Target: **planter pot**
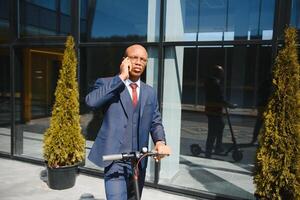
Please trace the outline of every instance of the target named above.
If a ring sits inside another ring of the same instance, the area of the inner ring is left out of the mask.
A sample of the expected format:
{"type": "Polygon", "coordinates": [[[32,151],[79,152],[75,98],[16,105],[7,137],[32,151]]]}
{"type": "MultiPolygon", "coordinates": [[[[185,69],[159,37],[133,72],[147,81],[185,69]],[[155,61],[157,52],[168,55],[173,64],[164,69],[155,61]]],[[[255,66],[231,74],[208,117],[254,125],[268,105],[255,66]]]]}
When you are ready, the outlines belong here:
{"type": "Polygon", "coordinates": [[[49,188],[58,190],[67,189],[72,187],[75,185],[76,177],[78,174],[78,165],[74,165],[72,166],[64,166],[56,168],[51,168],[47,166],[48,178],[48,184],[49,188]]]}

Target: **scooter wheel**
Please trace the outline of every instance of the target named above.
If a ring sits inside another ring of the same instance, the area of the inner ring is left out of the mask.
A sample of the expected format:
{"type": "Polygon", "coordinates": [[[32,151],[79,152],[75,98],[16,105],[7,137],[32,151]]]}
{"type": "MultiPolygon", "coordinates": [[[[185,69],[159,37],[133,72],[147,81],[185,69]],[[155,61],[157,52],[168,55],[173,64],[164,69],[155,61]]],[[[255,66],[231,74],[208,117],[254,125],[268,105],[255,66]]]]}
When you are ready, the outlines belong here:
{"type": "Polygon", "coordinates": [[[192,144],[190,147],[191,152],[193,156],[198,156],[202,151],[201,147],[197,144],[192,144]]]}
{"type": "Polygon", "coordinates": [[[242,151],[238,150],[234,150],[232,153],[232,156],[233,160],[238,162],[238,161],[242,160],[243,156],[243,155],[242,151]]]}

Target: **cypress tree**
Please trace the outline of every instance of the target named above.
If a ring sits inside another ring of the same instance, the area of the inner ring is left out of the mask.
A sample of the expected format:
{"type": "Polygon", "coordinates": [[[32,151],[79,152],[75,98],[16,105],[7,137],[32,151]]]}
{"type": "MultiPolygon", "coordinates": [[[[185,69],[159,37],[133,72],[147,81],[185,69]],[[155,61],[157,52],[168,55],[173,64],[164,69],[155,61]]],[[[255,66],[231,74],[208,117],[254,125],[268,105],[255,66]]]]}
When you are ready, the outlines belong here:
{"type": "Polygon", "coordinates": [[[52,110],[52,114],[50,122],[50,126],[46,131],[44,135],[44,143],[43,148],[44,157],[50,167],[56,167],[75,164],[81,162],[84,158],[85,146],[85,142],[80,125],[79,104],[79,98],[78,85],[76,77],[77,65],[77,61],[74,46],[74,41],[72,36],[68,36],[65,47],[66,46],[63,57],[62,66],[59,73],[59,77],[55,92],[55,102],[52,110]]]}
{"type": "Polygon", "coordinates": [[[299,126],[299,105],[300,101],[299,86],[300,67],[299,67],[296,43],[297,33],[294,28],[287,28],[285,31],[285,44],[284,48],[280,50],[276,58],[273,70],[273,93],[268,103],[264,116],[264,124],[259,137],[259,147],[256,156],[256,166],[254,180],[256,187],[255,193],[260,199],[285,200],[300,199],[299,156],[300,133],[299,126]]]}

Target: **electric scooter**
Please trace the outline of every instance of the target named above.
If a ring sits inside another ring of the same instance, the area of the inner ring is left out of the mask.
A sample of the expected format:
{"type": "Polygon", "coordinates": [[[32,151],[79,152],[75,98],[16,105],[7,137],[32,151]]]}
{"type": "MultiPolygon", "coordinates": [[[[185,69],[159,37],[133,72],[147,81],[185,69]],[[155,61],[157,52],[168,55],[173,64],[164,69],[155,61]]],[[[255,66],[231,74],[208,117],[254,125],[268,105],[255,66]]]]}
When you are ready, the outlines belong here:
{"type": "MultiPolygon", "coordinates": [[[[227,107],[225,108],[226,114],[226,118],[227,116],[228,123],[230,130],[231,135],[232,143],[231,147],[224,153],[219,153],[216,155],[226,156],[231,152],[232,152],[232,156],[233,160],[237,162],[242,160],[243,156],[243,154],[241,150],[239,150],[233,130],[231,122],[229,115],[228,109],[227,107]]],[[[203,151],[199,145],[200,144],[192,144],[190,147],[191,152],[193,156],[197,156],[201,153],[205,153],[205,151],[203,151]]]]}
{"type": "Polygon", "coordinates": [[[115,161],[119,160],[126,161],[130,161],[133,171],[133,177],[134,188],[136,199],[136,200],[140,200],[141,197],[140,196],[138,180],[139,176],[138,175],[138,166],[142,159],[143,159],[148,156],[150,156],[154,158],[164,155],[165,154],[159,154],[155,151],[148,151],[147,147],[143,147],[142,150],[143,151],[138,152],[140,151],[125,153],[118,154],[104,155],[103,157],[103,161],[115,161]]]}

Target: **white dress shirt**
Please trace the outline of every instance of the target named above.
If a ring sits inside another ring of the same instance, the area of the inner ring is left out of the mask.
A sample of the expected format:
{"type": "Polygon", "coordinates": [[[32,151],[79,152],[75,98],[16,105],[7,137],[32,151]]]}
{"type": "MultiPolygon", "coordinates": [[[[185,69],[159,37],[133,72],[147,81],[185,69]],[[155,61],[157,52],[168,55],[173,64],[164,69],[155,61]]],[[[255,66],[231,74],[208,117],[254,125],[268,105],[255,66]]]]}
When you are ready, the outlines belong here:
{"type": "Polygon", "coordinates": [[[131,83],[136,83],[137,85],[136,92],[137,90],[137,98],[139,101],[140,87],[140,78],[138,81],[134,82],[133,82],[129,79],[126,79],[124,82],[124,83],[126,86],[130,94],[132,100],[132,89],[130,85],[131,83]]]}

